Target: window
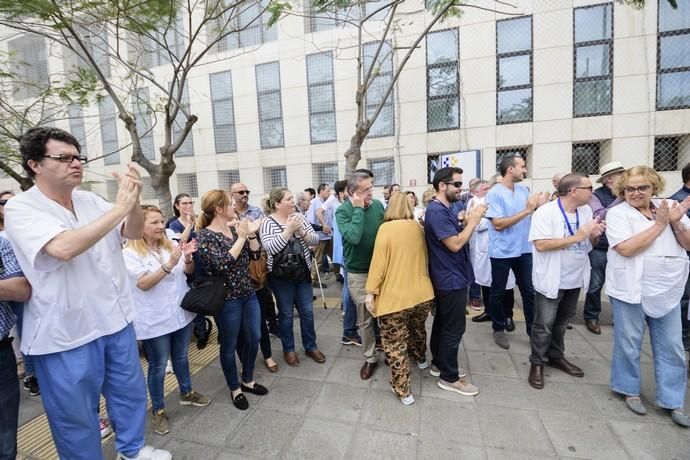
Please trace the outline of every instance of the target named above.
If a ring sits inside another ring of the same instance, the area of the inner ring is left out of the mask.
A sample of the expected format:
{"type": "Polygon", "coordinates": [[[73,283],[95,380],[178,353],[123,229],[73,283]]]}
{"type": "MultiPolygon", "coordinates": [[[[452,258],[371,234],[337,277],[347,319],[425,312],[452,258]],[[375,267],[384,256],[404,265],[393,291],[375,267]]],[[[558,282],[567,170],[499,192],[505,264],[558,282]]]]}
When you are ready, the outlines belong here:
{"type": "Polygon", "coordinates": [[[262,64],[256,66],[256,78],[261,149],[265,149],[280,147],[284,147],[284,136],[282,114],[280,72],[279,62],[274,62],[270,63],[262,64]]]}
{"type": "Polygon", "coordinates": [[[218,188],[224,190],[230,190],[232,184],[240,182],[240,177],[239,170],[217,170],[218,188]]]}
{"type": "Polygon", "coordinates": [[[432,154],[427,156],[427,184],[433,184],[433,178],[436,172],[439,168],[440,162],[440,158],[441,154],[432,154]]]}
{"type": "MultiPolygon", "coordinates": [[[[109,55],[108,32],[104,24],[100,23],[81,24],[73,23],[75,31],[83,44],[86,46],[88,52],[94,59],[99,69],[106,77],[110,77],[111,73],[109,55]]],[[[77,69],[92,69],[91,64],[76,53],[72,49],[65,46],[63,55],[65,71],[73,71],[77,69]]],[[[67,38],[74,49],[81,50],[80,45],[74,40],[70,40],[68,34],[67,38]]]]}
{"type": "Polygon", "coordinates": [[[137,90],[137,95],[132,100],[132,112],[134,116],[142,152],[145,158],[151,160],[155,160],[155,150],[153,133],[152,114],[152,109],[150,105],[149,91],[147,87],[137,90]]]}
{"type": "Polygon", "coordinates": [[[378,159],[371,159],[367,161],[368,169],[372,171],[374,175],[374,186],[380,186],[389,185],[394,182],[395,170],[393,158],[382,158],[378,159]]]}
{"type": "Polygon", "coordinates": [[[211,99],[214,130],[215,150],[218,153],[237,152],[237,146],[234,111],[233,94],[231,71],[225,71],[209,75],[211,99]]]}
{"type": "Polygon", "coordinates": [[[44,39],[38,36],[26,35],[13,39],[8,42],[8,49],[14,73],[18,76],[12,87],[16,98],[21,99],[38,96],[42,88],[48,80],[48,67],[46,45],[44,39]]]}
{"type": "Polygon", "coordinates": [[[327,30],[336,27],[339,19],[345,17],[345,11],[331,11],[325,10],[320,12],[318,8],[313,7],[310,3],[306,3],[305,30],[306,33],[312,33],[327,30]]]}
{"type": "Polygon", "coordinates": [[[156,198],[155,191],[151,184],[151,177],[146,176],[141,178],[143,186],[142,190],[142,194],[141,198],[144,200],[153,200],[156,198]]]}
{"type": "Polygon", "coordinates": [[[332,52],[323,53],[308,55],[306,60],[307,64],[308,95],[311,143],[316,144],[336,141],[336,119],[332,52]]]}
{"type": "MultiPolygon", "coordinates": [[[[187,117],[182,110],[178,110],[172,126],[172,140],[174,143],[181,134],[187,121],[187,117]]],[[[185,157],[194,155],[193,136],[192,130],[190,130],[179,149],[175,153],[175,157],[185,157]]],[[[182,94],[181,100],[179,101],[187,114],[190,114],[190,107],[188,85],[186,81],[185,83],[182,94]]],[[[173,90],[173,94],[177,95],[177,84],[173,90]]]]}
{"type": "Polygon", "coordinates": [[[690,148],[690,136],[676,136],[674,137],[659,137],[655,138],[654,151],[654,169],[657,171],[675,171],[680,169],[678,160],[682,157],[687,158],[690,148]],[[680,155],[682,151],[684,154],[680,155]]]}
{"type": "Polygon", "coordinates": [[[583,143],[573,144],[572,149],[572,158],[571,171],[585,175],[599,175],[599,167],[601,147],[601,143],[597,142],[593,143],[583,143]]]}
{"type": "Polygon", "coordinates": [[[532,31],[532,16],[520,17],[520,18],[501,20],[496,22],[496,79],[497,90],[496,103],[496,116],[497,124],[503,124],[525,122],[531,121],[533,114],[533,76],[532,31]]]}
{"type": "MultiPolygon", "coordinates": [[[[81,150],[81,154],[88,156],[87,143],[83,111],[81,107],[77,104],[68,104],[68,114],[71,134],[75,137],[80,144],[81,150]]],[[[87,162],[84,166],[88,166],[87,162]]]]}
{"type": "Polygon", "coordinates": [[[459,128],[459,122],[458,32],[456,28],[437,32],[432,32],[427,35],[426,64],[427,92],[427,132],[459,128]]]}
{"type": "Polygon", "coordinates": [[[327,162],[323,163],[317,163],[313,164],[313,183],[315,186],[322,183],[327,183],[332,187],[335,182],[339,180],[338,166],[337,162],[327,162]]]}
{"type": "Polygon", "coordinates": [[[130,38],[128,46],[128,59],[142,68],[147,69],[151,67],[159,66],[172,63],[179,63],[185,52],[186,44],[184,22],[180,15],[173,21],[168,17],[162,19],[163,24],[158,30],[152,31],[148,31],[140,35],[135,35],[130,38]]]}
{"type": "Polygon", "coordinates": [[[574,116],[590,116],[610,114],[612,110],[613,24],[612,18],[613,8],[611,3],[589,6],[574,9],[574,79],[573,112],[574,116]]]}
{"type": "Polygon", "coordinates": [[[657,109],[662,110],[686,108],[690,108],[690,1],[678,1],[678,9],[673,9],[667,1],[660,1],[658,12],[657,61],[657,109]]]}
{"type": "MultiPolygon", "coordinates": [[[[239,48],[262,44],[277,39],[277,29],[276,25],[269,27],[267,26],[271,13],[266,10],[270,2],[269,0],[250,0],[236,3],[237,6],[229,9],[224,17],[219,18],[214,25],[213,33],[217,35],[225,35],[215,46],[215,52],[223,52],[239,48]]],[[[234,2],[227,0],[223,3],[229,4],[234,2]]]]}
{"type": "Polygon", "coordinates": [[[498,173],[502,159],[508,156],[515,156],[520,155],[527,163],[527,159],[528,147],[516,147],[514,148],[507,148],[497,149],[496,154],[496,170],[498,173]]]}
{"type": "Polygon", "coordinates": [[[115,202],[117,194],[118,189],[118,185],[116,181],[112,179],[106,179],[105,184],[106,182],[106,197],[107,201],[111,202],[115,202]]]}
{"type": "Polygon", "coordinates": [[[267,167],[263,169],[264,181],[264,189],[265,193],[269,193],[273,188],[280,187],[287,187],[287,180],[286,169],[283,165],[278,167],[267,167]]]}
{"type": "MultiPolygon", "coordinates": [[[[373,79],[366,93],[366,116],[369,120],[382,101],[392,81],[393,66],[392,53],[392,48],[389,42],[384,42],[382,46],[379,54],[374,62],[374,56],[379,45],[378,42],[363,45],[364,76],[366,75],[373,66],[371,77],[373,79]]],[[[393,92],[391,92],[377,118],[371,126],[368,137],[380,137],[392,135],[395,121],[394,114],[394,97],[393,92]]]]}
{"type": "Polygon", "coordinates": [[[196,173],[182,173],[177,175],[177,193],[185,193],[193,197],[199,197],[197,178],[196,173]]]}
{"type": "Polygon", "coordinates": [[[104,162],[105,165],[115,165],[120,163],[119,149],[117,131],[117,124],[114,104],[110,96],[106,96],[99,102],[99,112],[100,124],[104,162]]]}

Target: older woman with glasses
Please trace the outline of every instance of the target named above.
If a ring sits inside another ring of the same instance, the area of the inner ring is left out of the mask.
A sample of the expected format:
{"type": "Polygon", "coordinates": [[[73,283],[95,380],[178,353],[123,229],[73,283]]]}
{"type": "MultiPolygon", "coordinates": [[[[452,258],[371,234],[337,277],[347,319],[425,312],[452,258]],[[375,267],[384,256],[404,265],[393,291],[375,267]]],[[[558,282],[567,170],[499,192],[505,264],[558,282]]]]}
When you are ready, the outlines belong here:
{"type": "Polygon", "coordinates": [[[624,396],[627,408],[642,416],[647,412],[640,397],[641,378],[640,355],[645,326],[649,327],[655,373],[657,406],[669,411],[673,422],[684,427],[690,427],[690,417],[683,412],[687,382],[687,371],[681,335],[680,301],[688,274],[688,258],[685,250],[690,250],[690,220],[685,215],[690,206],[690,198],[680,203],[651,198],[664,190],[664,180],[656,171],[646,166],[638,166],[625,171],[617,184],[615,192],[626,200],[608,212],[606,234],[610,244],[606,274],[606,292],[610,297],[614,315],[614,346],[611,369],[610,386],[613,391],[624,396]]]}

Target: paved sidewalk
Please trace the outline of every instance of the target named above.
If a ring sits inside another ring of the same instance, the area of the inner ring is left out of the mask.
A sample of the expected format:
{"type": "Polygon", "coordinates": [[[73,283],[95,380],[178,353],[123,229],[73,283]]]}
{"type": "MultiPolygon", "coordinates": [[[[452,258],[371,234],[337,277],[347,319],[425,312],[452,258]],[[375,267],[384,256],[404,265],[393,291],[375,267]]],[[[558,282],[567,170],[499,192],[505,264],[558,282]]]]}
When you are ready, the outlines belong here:
{"type": "MultiPolygon", "coordinates": [[[[207,408],[179,407],[176,391],[166,401],[173,429],[164,437],[147,430],[147,442],[172,451],[175,459],[244,459],[248,458],[351,459],[528,459],[579,458],[624,459],[629,458],[690,459],[690,431],[675,426],[666,414],[653,408],[654,390],[650,348],[646,342],[643,358],[644,383],[643,396],[650,412],[643,417],[632,414],[608,388],[612,329],[604,325],[602,336],[594,336],[579,324],[567,333],[567,357],[585,370],[585,378],[577,379],[547,367],[545,389],[538,391],[527,384],[529,344],[522,322],[510,335],[511,349],[505,352],[493,343],[489,325],[470,323],[458,357],[481,392],[477,397],[465,397],[440,390],[428,372],[413,368],[413,394],[418,402],[405,408],[390,391],[388,369],[382,364],[370,381],[360,381],[361,348],[340,346],[340,311],[333,307],[323,311],[320,299],[315,303],[318,343],[328,360],[319,366],[298,350],[303,365],[293,369],[283,362],[279,341],[272,339],[275,360],[281,365],[278,374],[268,373],[259,354],[256,380],[269,388],[267,397],[248,396],[251,408],[244,413],[233,407],[218,359],[192,377],[195,389],[215,399],[207,408]]],[[[39,401],[22,396],[22,422],[41,412],[39,401]]],[[[103,447],[106,458],[115,458],[112,440],[103,447]]],[[[332,306],[338,301],[331,297],[327,303],[332,306]]]]}

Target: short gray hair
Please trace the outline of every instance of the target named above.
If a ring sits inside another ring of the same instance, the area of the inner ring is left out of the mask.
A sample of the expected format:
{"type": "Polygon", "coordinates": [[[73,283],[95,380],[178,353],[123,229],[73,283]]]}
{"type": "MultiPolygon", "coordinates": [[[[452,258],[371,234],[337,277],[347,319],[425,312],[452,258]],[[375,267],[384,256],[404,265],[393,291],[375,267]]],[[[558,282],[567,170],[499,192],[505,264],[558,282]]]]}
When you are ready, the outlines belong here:
{"type": "Polygon", "coordinates": [[[368,174],[359,172],[354,172],[348,179],[347,190],[350,195],[353,195],[362,181],[371,178],[368,174]]]}
{"type": "Polygon", "coordinates": [[[306,199],[306,193],[304,192],[298,192],[295,197],[295,202],[298,203],[306,199]]]}

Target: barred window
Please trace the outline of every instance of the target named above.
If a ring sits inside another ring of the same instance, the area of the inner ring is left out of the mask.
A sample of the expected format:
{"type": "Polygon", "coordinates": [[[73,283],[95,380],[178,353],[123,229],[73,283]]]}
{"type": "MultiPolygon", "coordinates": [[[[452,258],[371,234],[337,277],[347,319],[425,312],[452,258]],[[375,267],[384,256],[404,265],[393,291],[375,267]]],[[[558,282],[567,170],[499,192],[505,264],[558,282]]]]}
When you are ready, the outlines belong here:
{"type": "MultiPolygon", "coordinates": [[[[182,110],[178,110],[172,126],[172,142],[175,142],[178,137],[183,132],[187,119],[182,110]]],[[[194,156],[193,131],[190,130],[182,144],[175,154],[178,157],[194,156]]],[[[185,82],[180,102],[182,107],[189,114],[191,110],[190,107],[188,82],[185,82]]],[[[177,94],[177,84],[173,90],[173,95],[177,94]]]]}
{"type": "Polygon", "coordinates": [[[436,32],[432,32],[427,35],[426,61],[427,93],[427,131],[431,132],[459,128],[459,95],[458,54],[458,29],[451,29],[436,32]]]}
{"type": "Polygon", "coordinates": [[[657,60],[657,110],[690,108],[690,1],[678,1],[678,9],[673,9],[667,1],[660,1],[658,11],[657,60]]]}
{"type": "Polygon", "coordinates": [[[497,81],[496,116],[497,124],[503,124],[525,122],[531,121],[533,114],[533,70],[532,29],[532,16],[501,20],[496,22],[496,69],[497,81]]]}
{"type": "MultiPolygon", "coordinates": [[[[80,144],[81,149],[80,151],[82,155],[88,156],[87,139],[84,120],[83,109],[77,104],[68,104],[68,114],[71,134],[75,137],[80,144]]],[[[87,167],[88,163],[83,166],[87,167]]]]}
{"type": "Polygon", "coordinates": [[[22,99],[38,96],[48,79],[48,68],[47,53],[45,41],[42,37],[30,35],[25,35],[8,41],[8,48],[14,73],[18,76],[13,85],[13,90],[17,99],[22,99]]]}
{"type": "Polygon", "coordinates": [[[148,88],[140,88],[132,99],[132,112],[134,116],[142,152],[145,158],[151,160],[155,160],[155,151],[153,131],[152,112],[148,88]]]}
{"type": "Polygon", "coordinates": [[[273,188],[280,187],[287,187],[287,177],[286,170],[285,166],[281,166],[277,167],[267,167],[263,168],[264,184],[264,192],[269,193],[273,188]]]}
{"type": "Polygon", "coordinates": [[[515,147],[511,148],[502,148],[496,150],[496,171],[499,171],[501,161],[506,157],[515,156],[520,156],[527,164],[528,152],[528,147],[515,147]]]}
{"type": "Polygon", "coordinates": [[[367,163],[368,165],[368,169],[372,171],[374,175],[374,186],[382,186],[392,184],[394,181],[395,173],[394,158],[378,158],[376,159],[369,159],[367,163]]]}
{"type": "Polygon", "coordinates": [[[572,158],[571,171],[585,175],[597,175],[599,172],[599,168],[601,149],[601,142],[593,142],[591,143],[577,143],[572,145],[572,158]]]}
{"type": "Polygon", "coordinates": [[[237,145],[234,110],[232,79],[231,71],[209,74],[211,99],[214,131],[215,149],[217,153],[237,152],[237,145]]]}
{"type": "Polygon", "coordinates": [[[185,193],[192,197],[199,197],[198,185],[197,181],[197,177],[196,173],[181,173],[177,175],[177,193],[185,193]]]}
{"type": "Polygon", "coordinates": [[[313,184],[319,184],[324,183],[328,184],[332,187],[336,181],[338,181],[340,176],[339,175],[337,162],[325,162],[323,163],[317,163],[313,164],[312,174],[313,176],[313,184]]]}
{"type": "Polygon", "coordinates": [[[163,18],[164,24],[157,30],[138,35],[133,35],[129,37],[128,49],[128,60],[145,69],[152,67],[179,62],[185,51],[186,46],[184,22],[182,17],[178,16],[175,20],[167,24],[168,18],[163,18]]]}
{"type": "Polygon", "coordinates": [[[107,95],[99,103],[99,112],[100,124],[104,162],[105,165],[115,165],[120,163],[119,146],[117,132],[117,122],[115,108],[111,96],[107,95]]]}
{"type": "Polygon", "coordinates": [[[690,135],[685,135],[681,136],[670,136],[656,137],[654,145],[654,169],[657,171],[675,171],[680,170],[690,157],[690,135]]]}
{"type": "Polygon", "coordinates": [[[613,8],[611,3],[582,7],[574,9],[574,75],[573,114],[577,117],[610,114],[612,110],[613,39],[613,8]]]}
{"type": "Polygon", "coordinates": [[[239,170],[235,169],[231,170],[217,170],[218,188],[224,190],[230,190],[232,184],[240,182],[240,175],[239,170]]]}
{"type": "MultiPolygon", "coordinates": [[[[372,81],[366,93],[366,116],[369,120],[383,99],[386,92],[392,81],[393,65],[392,53],[393,51],[390,42],[386,41],[381,48],[380,52],[374,63],[374,56],[379,44],[378,42],[370,43],[363,45],[363,53],[364,74],[366,75],[373,64],[373,70],[371,75],[372,81]]],[[[395,118],[394,115],[394,94],[391,92],[377,118],[370,129],[368,137],[380,137],[393,135],[395,118]]]]}
{"type": "Polygon", "coordinates": [[[279,61],[257,65],[255,69],[256,73],[257,96],[258,104],[260,136],[261,149],[266,149],[280,147],[284,147],[284,132],[282,114],[280,73],[279,61]]]}
{"type": "MultiPolygon", "coordinates": [[[[225,35],[215,46],[215,52],[223,52],[239,48],[262,44],[277,39],[277,25],[268,26],[271,14],[266,10],[271,0],[250,0],[237,3],[239,6],[231,8],[213,24],[212,34],[219,35],[225,35]]],[[[227,0],[223,3],[233,3],[227,0]]]]}
{"type": "Polygon", "coordinates": [[[336,141],[336,121],[334,84],[332,52],[307,55],[307,66],[308,94],[311,144],[316,144],[332,142],[336,141]]]}
{"type": "MultiPolygon", "coordinates": [[[[111,77],[111,69],[109,56],[108,31],[104,23],[96,23],[84,24],[74,23],[74,29],[81,41],[86,47],[88,52],[94,59],[100,71],[107,77],[111,77]]],[[[64,66],[67,71],[73,71],[77,69],[92,69],[91,64],[70,48],[63,46],[63,52],[64,66]]],[[[73,47],[79,50],[81,49],[79,44],[68,36],[68,40],[73,47]]]]}
{"type": "Polygon", "coordinates": [[[427,184],[433,184],[433,178],[440,165],[440,158],[441,154],[431,154],[427,156],[427,184]]]}
{"type": "Polygon", "coordinates": [[[307,1],[305,15],[305,33],[314,33],[330,29],[336,27],[339,19],[345,16],[344,12],[342,10],[338,11],[320,11],[312,6],[308,1],[307,1]]]}
{"type": "Polygon", "coordinates": [[[143,186],[142,190],[142,194],[141,198],[144,200],[153,200],[156,198],[155,191],[152,186],[151,181],[151,177],[147,176],[141,177],[143,186]]]}

